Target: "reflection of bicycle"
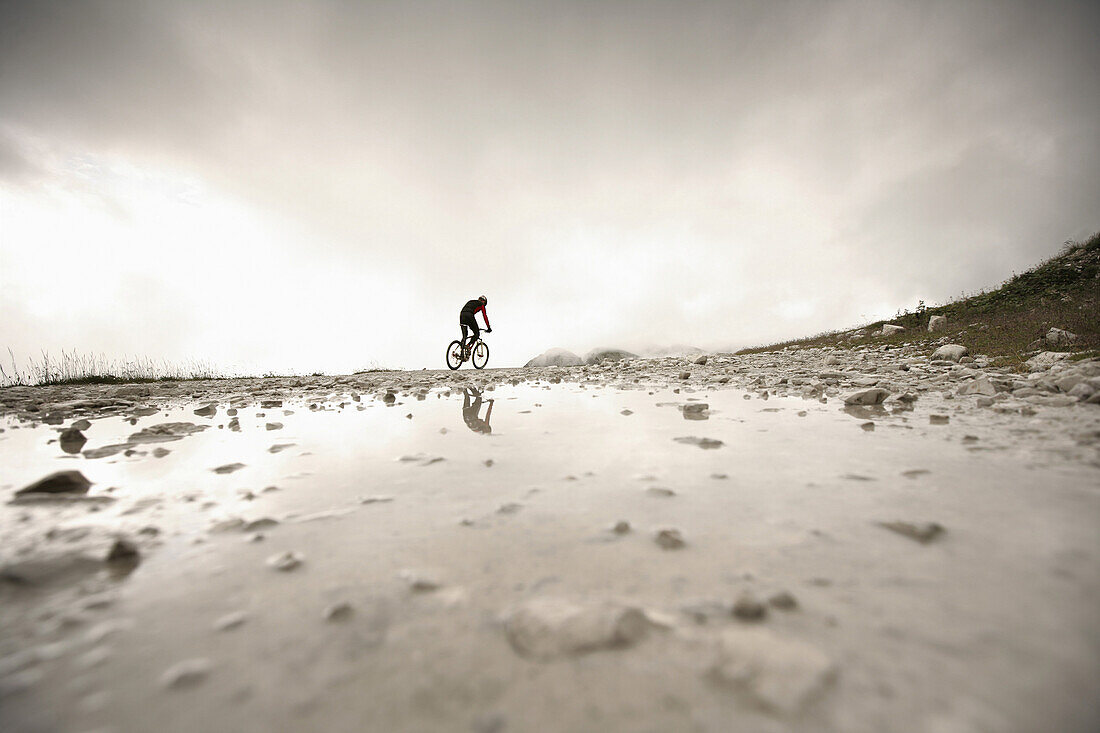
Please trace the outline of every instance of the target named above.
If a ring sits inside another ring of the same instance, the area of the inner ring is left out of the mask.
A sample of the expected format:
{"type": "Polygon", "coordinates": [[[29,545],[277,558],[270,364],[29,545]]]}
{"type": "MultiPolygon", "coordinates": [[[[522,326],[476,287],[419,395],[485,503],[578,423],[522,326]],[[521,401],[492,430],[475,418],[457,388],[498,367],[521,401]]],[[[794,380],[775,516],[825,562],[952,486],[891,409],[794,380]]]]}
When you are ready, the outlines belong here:
{"type": "Polygon", "coordinates": [[[446,355],[447,366],[452,370],[457,370],[466,360],[472,360],[473,366],[477,369],[484,369],[489,357],[489,346],[479,337],[472,345],[464,347],[461,340],[456,339],[448,345],[446,355]]]}

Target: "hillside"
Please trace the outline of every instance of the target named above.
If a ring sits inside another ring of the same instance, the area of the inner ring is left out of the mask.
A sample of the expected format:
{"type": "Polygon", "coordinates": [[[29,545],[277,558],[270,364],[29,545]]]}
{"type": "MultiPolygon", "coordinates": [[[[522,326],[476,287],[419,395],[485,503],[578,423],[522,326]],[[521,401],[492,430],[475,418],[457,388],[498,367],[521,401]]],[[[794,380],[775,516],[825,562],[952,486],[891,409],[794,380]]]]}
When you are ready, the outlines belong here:
{"type": "Polygon", "coordinates": [[[1100,348],[1100,232],[1084,242],[1068,242],[1060,253],[1026,272],[1013,276],[995,290],[965,297],[943,305],[928,308],[922,302],[913,310],[898,313],[893,319],[878,321],[857,328],[825,333],[810,337],[740,350],[739,354],[767,352],[793,346],[825,346],[846,347],[863,344],[903,345],[957,343],[967,346],[972,353],[985,354],[1006,365],[1019,364],[1039,350],[1082,352],[1082,356],[1095,356],[1100,348]],[[1046,337],[1052,328],[1067,331],[1076,337],[1069,341],[1046,337]],[[928,330],[932,316],[946,317],[946,323],[933,333],[928,330]],[[903,330],[883,336],[883,325],[901,326],[903,330]]]}

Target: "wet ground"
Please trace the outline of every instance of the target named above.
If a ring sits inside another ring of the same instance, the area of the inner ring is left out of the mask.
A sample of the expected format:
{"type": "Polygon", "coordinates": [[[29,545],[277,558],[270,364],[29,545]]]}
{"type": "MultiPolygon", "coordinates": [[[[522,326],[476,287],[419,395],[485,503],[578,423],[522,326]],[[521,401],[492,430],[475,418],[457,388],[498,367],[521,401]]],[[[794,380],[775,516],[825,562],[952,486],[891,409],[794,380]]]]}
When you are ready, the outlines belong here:
{"type": "Polygon", "coordinates": [[[0,421],[0,518],[0,724],[12,731],[606,731],[1092,731],[1100,719],[1100,474],[1094,445],[1079,436],[1098,425],[1094,405],[1020,414],[962,409],[937,399],[864,407],[719,383],[555,376],[555,371],[492,370],[477,375],[428,373],[263,386],[219,385],[104,393],[29,409],[25,400],[0,421]],[[79,470],[93,485],[71,496],[14,496],[23,486],[62,470],[79,470]],[[80,446],[59,432],[87,415],[80,446]]]}

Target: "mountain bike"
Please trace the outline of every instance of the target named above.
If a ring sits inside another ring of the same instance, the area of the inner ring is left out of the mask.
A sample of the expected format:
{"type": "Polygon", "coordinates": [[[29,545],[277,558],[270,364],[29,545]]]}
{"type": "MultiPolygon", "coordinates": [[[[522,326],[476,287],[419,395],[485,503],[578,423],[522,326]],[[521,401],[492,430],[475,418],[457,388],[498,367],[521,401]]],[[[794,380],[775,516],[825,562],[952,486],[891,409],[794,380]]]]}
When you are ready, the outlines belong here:
{"type": "Polygon", "coordinates": [[[471,360],[475,369],[481,369],[486,366],[489,356],[489,346],[479,337],[473,344],[464,348],[461,340],[456,339],[448,345],[446,353],[447,366],[452,370],[457,370],[466,360],[471,360]]]}

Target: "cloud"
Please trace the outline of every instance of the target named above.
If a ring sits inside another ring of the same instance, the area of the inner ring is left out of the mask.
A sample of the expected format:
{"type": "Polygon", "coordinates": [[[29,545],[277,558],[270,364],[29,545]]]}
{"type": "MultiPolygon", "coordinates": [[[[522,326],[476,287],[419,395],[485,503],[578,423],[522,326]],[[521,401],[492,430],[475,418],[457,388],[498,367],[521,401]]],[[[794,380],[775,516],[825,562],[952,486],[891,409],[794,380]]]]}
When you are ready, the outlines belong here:
{"type": "MultiPolygon", "coordinates": [[[[400,322],[384,348],[393,361],[433,363],[435,347],[411,335],[438,318],[449,324],[454,304],[486,291],[506,322],[525,331],[493,352],[522,363],[526,350],[665,338],[711,344],[764,340],[842,326],[859,317],[988,285],[1052,252],[1063,239],[1100,228],[1100,92],[1092,79],[1100,59],[1093,37],[1100,11],[1091,3],[875,3],[854,1],[835,3],[293,3],[45,2],[0,4],[0,127],[18,134],[0,138],[0,180],[24,197],[75,185],[73,159],[88,158],[103,166],[86,191],[144,233],[142,206],[155,211],[178,195],[172,181],[204,190],[189,215],[209,222],[196,228],[223,257],[267,259],[271,278],[292,287],[303,263],[349,281],[401,283],[386,295],[400,322]],[[259,231],[280,233],[277,248],[251,237],[233,238],[218,225],[227,206],[249,212],[259,231]]],[[[218,330],[216,309],[174,313],[164,316],[200,332],[218,330]]],[[[335,304],[326,296],[297,304],[317,321],[335,304]]],[[[174,275],[150,266],[145,275],[174,293],[174,275]]],[[[244,339],[241,354],[275,359],[274,351],[244,339]]],[[[246,302],[264,297],[262,283],[248,282],[246,302]]],[[[154,262],[176,254],[151,241],[154,262]]]]}

